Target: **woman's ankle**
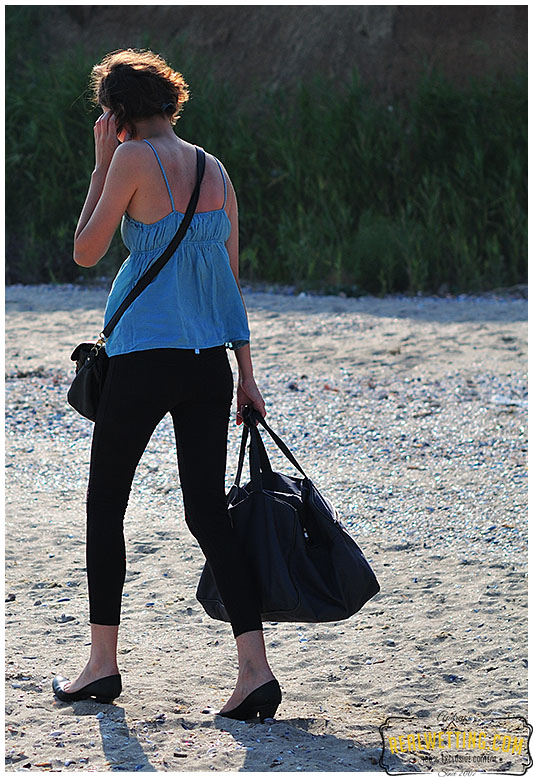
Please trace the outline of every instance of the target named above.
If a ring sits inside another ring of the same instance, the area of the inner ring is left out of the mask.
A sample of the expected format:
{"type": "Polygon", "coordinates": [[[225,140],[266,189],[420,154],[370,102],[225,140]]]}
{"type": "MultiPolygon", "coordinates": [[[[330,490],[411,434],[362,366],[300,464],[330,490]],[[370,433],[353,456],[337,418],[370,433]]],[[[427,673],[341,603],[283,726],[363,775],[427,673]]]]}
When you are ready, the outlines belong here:
{"type": "Polygon", "coordinates": [[[91,657],[88,662],[87,667],[87,671],[103,676],[108,676],[119,673],[119,670],[116,657],[91,657]]]}
{"type": "Polygon", "coordinates": [[[273,675],[271,668],[266,660],[258,660],[256,661],[248,659],[240,664],[238,674],[239,678],[250,677],[254,677],[260,675],[273,675]]]}
{"type": "Polygon", "coordinates": [[[91,623],[91,650],[88,665],[91,672],[96,672],[101,676],[110,675],[118,673],[117,658],[118,626],[112,626],[95,624],[91,623]]]}

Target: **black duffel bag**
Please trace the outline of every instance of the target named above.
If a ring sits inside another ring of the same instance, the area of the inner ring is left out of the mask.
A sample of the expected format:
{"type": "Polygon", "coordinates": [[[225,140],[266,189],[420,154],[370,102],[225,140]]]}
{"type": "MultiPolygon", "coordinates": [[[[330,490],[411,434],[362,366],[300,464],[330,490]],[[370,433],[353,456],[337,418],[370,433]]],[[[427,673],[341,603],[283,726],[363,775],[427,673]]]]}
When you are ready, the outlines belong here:
{"type": "MultiPolygon", "coordinates": [[[[377,579],[359,547],[341,524],[335,509],[306,475],[288,448],[255,409],[246,406],[243,410],[243,432],[236,478],[227,496],[229,514],[236,540],[250,563],[260,595],[262,621],[313,622],[329,622],[349,618],[380,590],[377,579]],[[285,455],[304,477],[295,477],[273,472],[256,421],[262,425],[285,455]],[[250,438],[250,482],[241,488],[240,483],[248,434],[250,438]]],[[[206,560],[197,588],[196,597],[211,618],[229,622],[229,617],[220,595],[208,561],[206,560]]]]}

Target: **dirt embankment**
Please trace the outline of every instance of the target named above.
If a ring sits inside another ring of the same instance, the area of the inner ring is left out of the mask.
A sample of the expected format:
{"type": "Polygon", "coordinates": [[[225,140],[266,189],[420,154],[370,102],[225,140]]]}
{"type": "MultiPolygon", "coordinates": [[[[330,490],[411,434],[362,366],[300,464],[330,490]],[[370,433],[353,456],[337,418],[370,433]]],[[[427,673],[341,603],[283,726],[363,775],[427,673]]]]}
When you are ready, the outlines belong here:
{"type": "Polygon", "coordinates": [[[47,43],[46,49],[53,52],[78,44],[94,53],[104,44],[110,49],[133,46],[149,46],[164,53],[181,40],[186,49],[211,63],[216,77],[234,83],[238,97],[247,97],[257,85],[271,91],[290,87],[294,82],[313,74],[322,74],[328,83],[334,78],[345,83],[356,66],[364,82],[386,100],[398,98],[409,91],[426,65],[438,65],[455,83],[463,83],[471,76],[512,73],[525,64],[527,55],[527,6],[222,6],[47,6],[42,15],[40,31],[47,43]]]}

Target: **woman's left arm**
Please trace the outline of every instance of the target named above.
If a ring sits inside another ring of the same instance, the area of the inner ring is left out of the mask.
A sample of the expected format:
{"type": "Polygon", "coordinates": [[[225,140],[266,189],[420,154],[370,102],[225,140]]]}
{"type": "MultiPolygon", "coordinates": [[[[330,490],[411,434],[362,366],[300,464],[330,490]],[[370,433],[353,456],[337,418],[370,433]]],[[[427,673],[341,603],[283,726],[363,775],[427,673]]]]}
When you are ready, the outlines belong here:
{"type": "Polygon", "coordinates": [[[137,144],[128,142],[119,146],[117,138],[114,118],[112,114],[106,113],[99,117],[94,127],[96,161],[87,196],[75,231],[73,259],[79,266],[90,267],[96,265],[108,250],[110,243],[124,213],[137,187],[136,180],[137,144]]]}

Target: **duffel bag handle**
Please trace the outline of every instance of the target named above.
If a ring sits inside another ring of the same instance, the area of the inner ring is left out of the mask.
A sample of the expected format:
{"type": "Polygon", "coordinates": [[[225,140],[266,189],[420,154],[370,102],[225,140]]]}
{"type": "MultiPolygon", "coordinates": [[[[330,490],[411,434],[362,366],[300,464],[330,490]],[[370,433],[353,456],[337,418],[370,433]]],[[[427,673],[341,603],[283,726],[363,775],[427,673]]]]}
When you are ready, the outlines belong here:
{"type": "Polygon", "coordinates": [[[278,447],[288,459],[305,478],[308,479],[306,474],[287,446],[276,433],[272,430],[258,411],[251,406],[245,405],[242,409],[242,416],[244,424],[250,428],[251,433],[256,432],[262,444],[261,436],[260,436],[255,423],[256,419],[265,428],[278,447]]]}
{"type": "MultiPolygon", "coordinates": [[[[237,472],[234,481],[235,485],[239,486],[243,468],[247,441],[248,439],[249,429],[248,425],[243,424],[243,430],[240,447],[237,472]]],[[[259,469],[263,472],[273,471],[261,438],[258,434],[259,440],[258,450],[259,458],[259,469]]],[[[252,475],[252,461],[250,458],[250,471],[252,475]]],[[[252,445],[253,438],[252,437],[250,445],[252,445]]],[[[255,482],[257,486],[257,476],[255,482]]]]}

